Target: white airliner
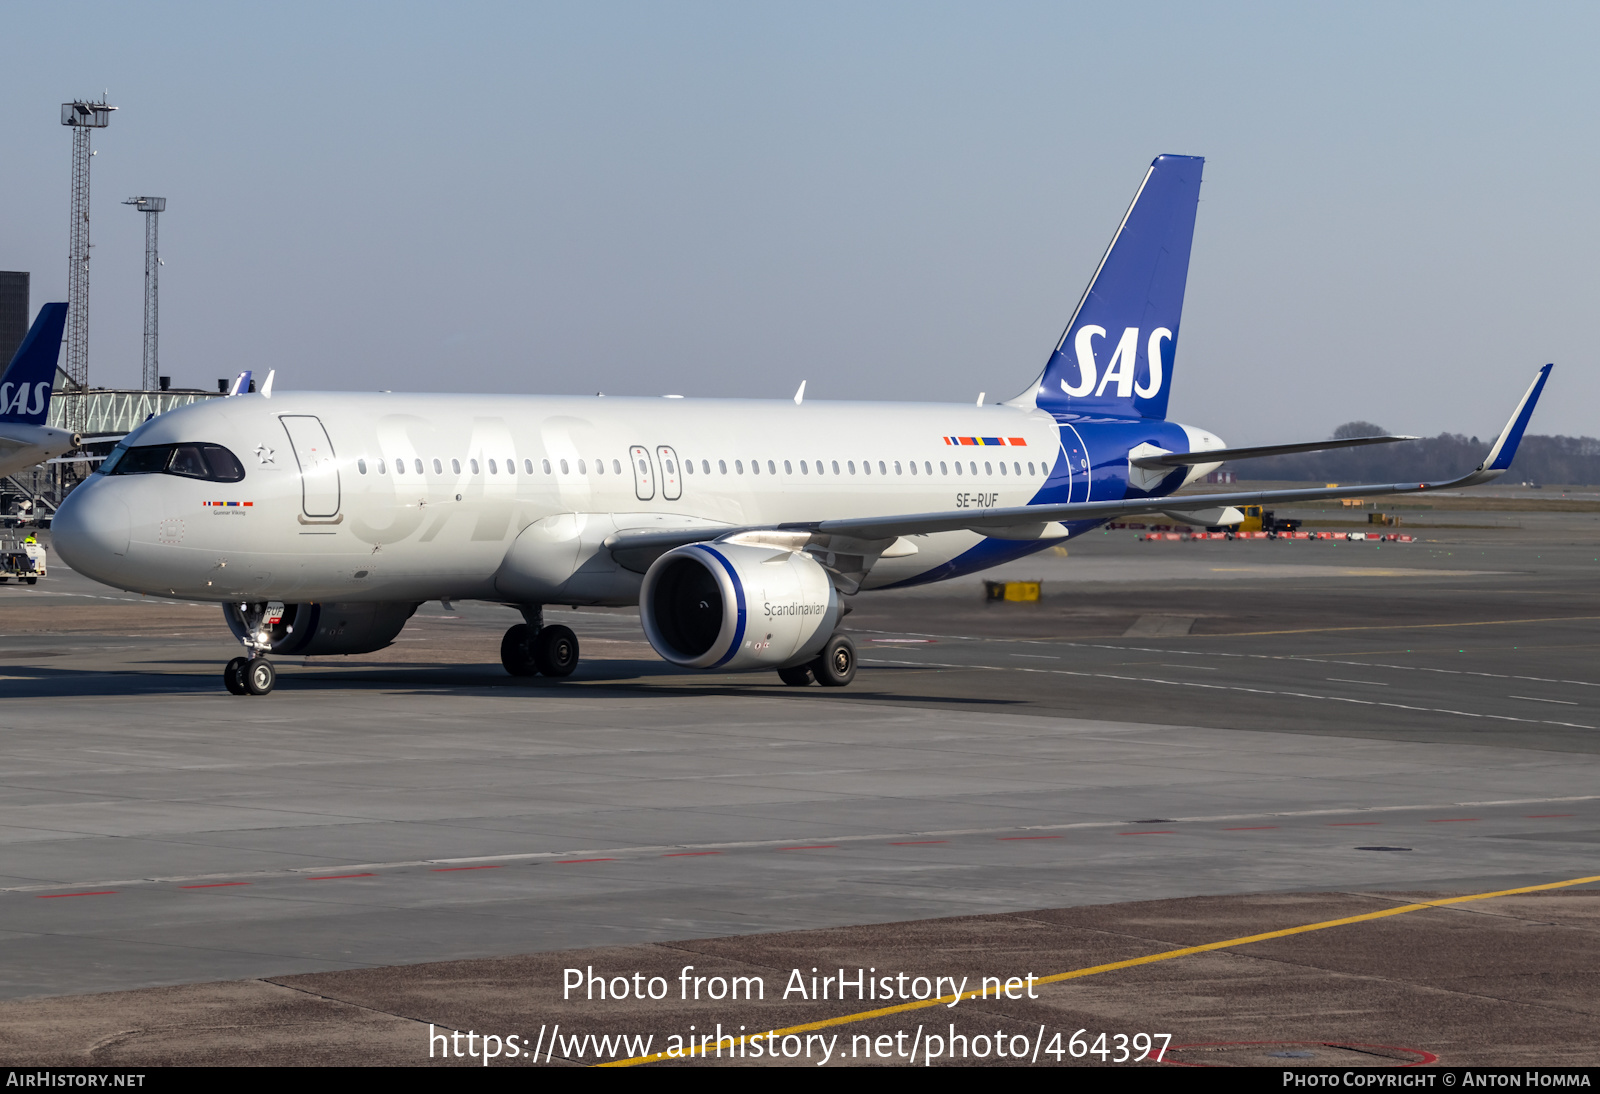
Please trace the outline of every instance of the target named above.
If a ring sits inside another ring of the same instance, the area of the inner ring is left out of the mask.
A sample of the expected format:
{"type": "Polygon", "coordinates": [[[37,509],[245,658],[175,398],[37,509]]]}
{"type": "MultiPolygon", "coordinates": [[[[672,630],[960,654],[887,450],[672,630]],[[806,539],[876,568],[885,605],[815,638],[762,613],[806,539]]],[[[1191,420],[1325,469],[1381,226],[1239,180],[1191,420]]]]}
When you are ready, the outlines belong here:
{"type": "Polygon", "coordinates": [[[72,433],[44,425],[47,416],[68,304],[48,303],[42,306],[32,326],[0,379],[0,475],[8,475],[61,455],[75,448],[78,442],[72,433]]]}
{"type": "Polygon", "coordinates": [[[1552,366],[1544,365],[1481,466],[1457,481],[1166,497],[1225,460],[1389,441],[1387,437],[1230,450],[1206,430],[1165,421],[1203,160],[1163,155],[1154,161],[1042,375],[1021,395],[998,405],[846,403],[787,400],[289,393],[242,394],[173,411],[138,427],[62,506],[54,524],[55,544],[68,565],[109,585],[153,595],[217,601],[245,650],[223,673],[231,692],[265,694],[276,680],[269,655],[361,654],[390,644],[421,601],[475,598],[517,606],[526,620],[506,632],[501,658],[511,674],[568,676],[578,662],[578,639],[568,627],[542,624],[544,605],[639,605],[645,634],[662,658],[690,670],[775,670],[787,684],[846,685],[857,663],[850,639],[836,630],[845,598],[860,591],[944,580],[1017,558],[1131,512],[1164,511],[1204,525],[1238,523],[1236,505],[1465,487],[1497,478],[1509,465],[1552,366]]]}

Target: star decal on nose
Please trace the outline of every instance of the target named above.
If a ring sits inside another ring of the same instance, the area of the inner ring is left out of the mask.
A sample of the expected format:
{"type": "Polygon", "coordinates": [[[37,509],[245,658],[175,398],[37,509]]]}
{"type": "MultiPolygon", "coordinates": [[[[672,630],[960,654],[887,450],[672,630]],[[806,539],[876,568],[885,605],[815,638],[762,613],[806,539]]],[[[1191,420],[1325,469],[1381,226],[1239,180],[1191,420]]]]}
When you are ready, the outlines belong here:
{"type": "Polygon", "coordinates": [[[254,452],[258,459],[259,463],[263,466],[274,464],[275,449],[263,444],[259,444],[254,452]]]}

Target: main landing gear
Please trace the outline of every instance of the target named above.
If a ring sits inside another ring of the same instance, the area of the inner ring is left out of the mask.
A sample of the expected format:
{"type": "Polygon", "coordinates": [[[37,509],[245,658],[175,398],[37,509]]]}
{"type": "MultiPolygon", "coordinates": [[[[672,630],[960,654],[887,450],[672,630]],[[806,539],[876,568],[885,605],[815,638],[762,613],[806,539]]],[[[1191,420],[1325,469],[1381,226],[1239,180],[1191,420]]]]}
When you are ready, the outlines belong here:
{"type": "Polygon", "coordinates": [[[778,670],[778,674],[783,683],[790,686],[806,686],[814,681],[824,687],[842,687],[852,682],[856,673],[857,657],[854,645],[849,636],[836,632],[827,642],[818,658],[808,664],[778,670]]]}
{"type": "Polygon", "coordinates": [[[580,656],[578,638],[571,629],[562,625],[544,625],[541,605],[522,609],[526,622],[514,625],[504,635],[501,645],[501,662],[510,675],[524,677],[539,675],[558,678],[570,676],[577,666],[580,656]]]}

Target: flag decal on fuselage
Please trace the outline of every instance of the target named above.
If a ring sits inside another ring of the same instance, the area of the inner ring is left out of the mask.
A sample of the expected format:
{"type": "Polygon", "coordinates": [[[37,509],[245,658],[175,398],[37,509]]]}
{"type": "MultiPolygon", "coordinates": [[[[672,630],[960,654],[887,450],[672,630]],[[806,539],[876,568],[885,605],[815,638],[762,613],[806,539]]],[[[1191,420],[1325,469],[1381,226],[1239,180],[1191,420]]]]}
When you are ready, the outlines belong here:
{"type": "Polygon", "coordinates": [[[947,445],[968,446],[1018,446],[1025,447],[1027,442],[1023,437],[964,437],[948,436],[943,439],[947,445]]]}

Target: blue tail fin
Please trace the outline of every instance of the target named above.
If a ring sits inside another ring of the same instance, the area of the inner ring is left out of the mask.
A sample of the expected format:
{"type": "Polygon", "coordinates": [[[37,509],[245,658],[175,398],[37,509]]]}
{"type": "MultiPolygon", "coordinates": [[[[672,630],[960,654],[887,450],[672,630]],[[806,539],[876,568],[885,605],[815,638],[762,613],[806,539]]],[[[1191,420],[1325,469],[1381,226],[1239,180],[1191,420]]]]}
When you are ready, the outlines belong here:
{"type": "Polygon", "coordinates": [[[1037,406],[1051,412],[1165,419],[1203,168],[1203,158],[1164,155],[1155,159],[1042,375],[1033,398],[1037,406]]]}
{"type": "Polygon", "coordinates": [[[63,302],[43,304],[34,322],[0,380],[0,421],[41,425],[45,422],[59,354],[68,304],[63,302]]]}

